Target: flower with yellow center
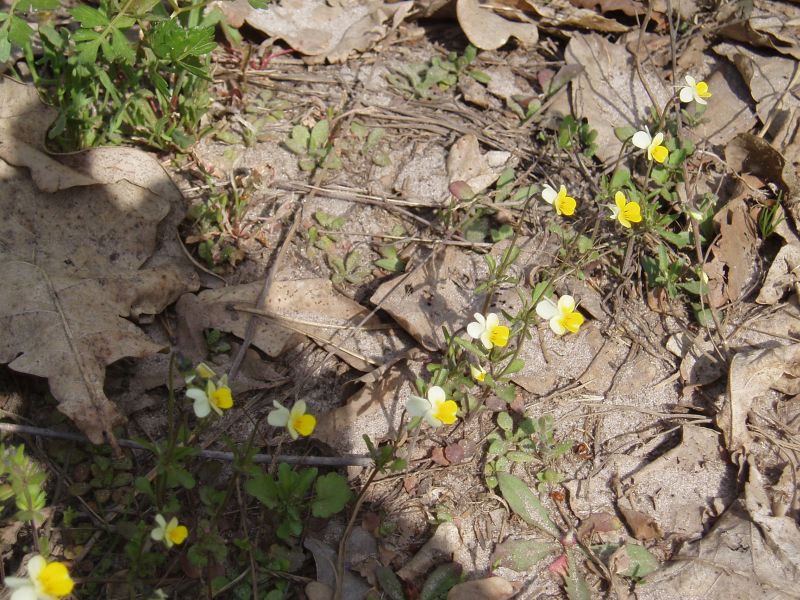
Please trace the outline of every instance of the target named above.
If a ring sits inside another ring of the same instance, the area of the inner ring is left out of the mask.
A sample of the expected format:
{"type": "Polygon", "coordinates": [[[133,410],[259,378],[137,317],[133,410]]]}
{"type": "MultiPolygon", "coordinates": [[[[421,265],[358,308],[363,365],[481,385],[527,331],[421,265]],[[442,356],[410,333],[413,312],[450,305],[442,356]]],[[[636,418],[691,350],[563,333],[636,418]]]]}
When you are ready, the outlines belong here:
{"type": "Polygon", "coordinates": [[[449,425],[454,423],[457,419],[456,414],[458,407],[455,401],[447,399],[445,391],[440,386],[433,386],[428,389],[427,398],[412,395],[409,399],[407,405],[407,411],[411,416],[423,418],[429,424],[433,427],[438,427],[444,424],[449,425]]]}
{"type": "Polygon", "coordinates": [[[645,126],[645,130],[636,132],[631,139],[634,146],[646,150],[648,160],[662,163],[668,158],[668,149],[662,143],[664,140],[664,133],[658,132],[655,136],[651,136],[648,128],[645,126]]]}
{"type": "Polygon", "coordinates": [[[210,379],[206,382],[206,389],[191,387],[186,391],[186,396],[194,401],[193,410],[198,418],[204,418],[209,415],[212,410],[220,416],[223,410],[231,409],[233,402],[231,388],[227,384],[227,376],[223,376],[216,383],[210,379]]]}
{"type": "Polygon", "coordinates": [[[565,186],[561,184],[558,192],[546,183],[542,191],[542,196],[545,201],[553,206],[558,215],[570,216],[574,214],[576,207],[576,199],[567,195],[567,190],[565,186]]]}
{"type": "Polygon", "coordinates": [[[631,228],[633,223],[638,223],[642,221],[640,205],[636,202],[628,202],[623,193],[619,190],[615,195],[615,205],[608,205],[612,212],[611,219],[615,219],[619,221],[622,226],[626,228],[631,228]]]}
{"type": "Polygon", "coordinates": [[[557,335],[563,335],[568,331],[576,333],[585,320],[584,316],[576,310],[576,304],[574,298],[569,295],[564,295],[556,301],[549,298],[545,298],[538,303],[536,307],[536,313],[542,318],[549,321],[549,325],[552,331],[557,335]]]}
{"type": "Polygon", "coordinates": [[[686,103],[693,101],[705,106],[707,103],[705,99],[711,97],[712,95],[708,90],[708,86],[706,82],[702,81],[696,81],[691,75],[686,75],[685,78],[687,85],[681,88],[679,95],[681,102],[686,103]]]}
{"type": "Polygon", "coordinates": [[[5,585],[9,588],[14,590],[10,596],[10,600],[55,600],[67,596],[72,592],[74,585],[67,568],[64,564],[56,561],[48,562],[43,556],[35,555],[29,561],[27,566],[28,574],[26,578],[5,577],[5,585]]]}
{"type": "Polygon", "coordinates": [[[467,332],[470,337],[474,339],[480,339],[484,347],[489,350],[495,346],[502,347],[507,346],[510,332],[508,326],[499,325],[499,317],[494,312],[484,316],[476,312],[474,315],[475,321],[470,323],[467,327],[467,332]]]}
{"type": "Polygon", "coordinates": [[[473,379],[479,383],[484,382],[487,374],[486,370],[481,366],[470,365],[470,372],[473,379]]]}
{"type": "Polygon", "coordinates": [[[273,402],[275,409],[270,412],[267,419],[269,424],[276,427],[286,427],[292,439],[296,439],[300,436],[308,436],[312,434],[316,424],[316,419],[312,414],[307,414],[305,401],[301,400],[294,404],[290,410],[277,401],[273,402]]]}
{"type": "Polygon", "coordinates": [[[176,517],[172,517],[168,523],[161,514],[157,514],[155,520],[157,525],[150,533],[152,539],[156,541],[163,541],[167,548],[171,548],[174,545],[179,545],[183,543],[188,535],[188,530],[185,526],[180,525],[176,517]]]}

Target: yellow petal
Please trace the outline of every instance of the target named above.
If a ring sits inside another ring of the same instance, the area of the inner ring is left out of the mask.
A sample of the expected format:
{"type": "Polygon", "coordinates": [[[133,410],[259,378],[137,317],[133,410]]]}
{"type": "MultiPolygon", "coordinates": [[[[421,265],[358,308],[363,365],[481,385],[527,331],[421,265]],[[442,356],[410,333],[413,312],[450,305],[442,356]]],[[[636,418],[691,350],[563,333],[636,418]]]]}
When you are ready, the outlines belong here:
{"type": "Polygon", "coordinates": [[[181,545],[188,535],[188,529],[182,525],[178,525],[170,530],[167,535],[174,544],[181,545]]]}
{"type": "Polygon", "coordinates": [[[627,201],[624,194],[619,190],[615,195],[615,203],[617,207],[620,211],[624,210],[627,201]]]}
{"type": "Polygon", "coordinates": [[[499,347],[503,347],[507,345],[509,337],[510,331],[508,327],[502,325],[498,325],[491,330],[489,334],[489,338],[492,344],[499,347]]]}
{"type": "Polygon", "coordinates": [[[662,145],[658,145],[653,148],[652,153],[652,159],[659,163],[663,163],[666,159],[668,155],[668,149],[662,145]]]}
{"type": "Polygon", "coordinates": [[[211,396],[212,401],[219,409],[228,409],[232,407],[232,393],[229,387],[220,387],[213,392],[211,396]]]}
{"type": "Polygon", "coordinates": [[[52,596],[60,597],[70,594],[74,586],[74,584],[65,565],[59,562],[51,562],[44,567],[38,576],[38,580],[41,585],[43,592],[52,596]]]}
{"type": "Polygon", "coordinates": [[[709,97],[712,95],[708,90],[708,86],[706,82],[702,81],[696,84],[695,88],[699,96],[704,98],[709,97]]]}
{"type": "Polygon", "coordinates": [[[580,312],[575,311],[569,314],[563,316],[561,320],[561,325],[567,330],[573,333],[577,332],[583,323],[585,319],[580,312]]]}
{"type": "Polygon", "coordinates": [[[453,424],[456,420],[456,413],[458,409],[457,404],[452,400],[448,400],[438,405],[436,412],[434,412],[433,416],[443,423],[448,425],[453,424]]]}
{"type": "Polygon", "coordinates": [[[293,420],[293,427],[301,436],[310,436],[316,425],[316,419],[313,415],[305,414],[300,416],[296,416],[293,420]]]}
{"type": "Polygon", "coordinates": [[[635,202],[631,202],[626,204],[621,214],[624,214],[624,218],[630,222],[635,223],[641,222],[642,220],[640,205],[635,202]]]}
{"type": "Polygon", "coordinates": [[[557,199],[556,204],[556,209],[558,214],[563,214],[566,216],[571,216],[574,214],[576,207],[576,202],[575,198],[568,196],[564,196],[557,199]]]}

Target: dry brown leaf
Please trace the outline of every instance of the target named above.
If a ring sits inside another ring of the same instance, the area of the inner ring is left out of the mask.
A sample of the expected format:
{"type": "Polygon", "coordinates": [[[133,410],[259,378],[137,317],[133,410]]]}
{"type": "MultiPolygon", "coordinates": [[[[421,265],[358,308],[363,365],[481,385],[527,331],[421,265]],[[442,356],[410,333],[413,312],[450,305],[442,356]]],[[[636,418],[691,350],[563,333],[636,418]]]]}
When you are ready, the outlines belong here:
{"type": "Polygon", "coordinates": [[[754,401],[779,383],[785,373],[795,375],[800,364],[800,343],[786,346],[737,353],[731,361],[728,384],[728,393],[723,406],[717,417],[717,423],[723,434],[728,451],[733,454],[748,451],[751,441],[751,437],[747,427],[748,414],[754,401]]]}
{"type": "Polygon", "coordinates": [[[772,305],[778,302],[788,290],[794,289],[800,281],[800,275],[798,271],[800,267],[800,245],[788,244],[781,248],[770,267],[756,301],[760,304],[772,305]]]}
{"type": "MultiPolygon", "coordinates": [[[[317,574],[317,582],[331,589],[336,589],[336,576],[337,552],[330,546],[321,540],[308,536],[303,540],[303,546],[310,551],[314,558],[317,574]]],[[[344,572],[342,587],[342,597],[360,600],[366,597],[370,586],[362,579],[346,568],[344,572]]],[[[321,587],[314,591],[324,592],[321,587]]]]}
{"type": "Polygon", "coordinates": [[[736,302],[752,290],[760,275],[757,260],[760,239],[756,230],[756,222],[750,214],[744,197],[740,196],[730,201],[713,218],[720,228],[719,236],[712,246],[713,259],[703,269],[709,279],[709,301],[714,308],[719,307],[729,302],[736,302]]]}
{"type": "Polygon", "coordinates": [[[607,512],[595,512],[582,519],[577,531],[578,539],[586,543],[591,543],[596,534],[605,534],[618,531],[622,528],[622,522],[615,516],[607,512]]]}
{"type": "Polygon", "coordinates": [[[679,550],[675,560],[649,576],[644,584],[637,585],[636,596],[639,600],[684,600],[688,598],[723,598],[733,600],[751,600],[757,598],[786,599],[797,598],[797,582],[800,578],[800,533],[794,518],[772,516],[759,474],[751,464],[744,498],[734,502],[701,540],[685,544],[679,550]]]}
{"type": "Polygon", "coordinates": [[[82,170],[56,162],[40,150],[41,140],[33,139],[44,132],[53,111],[42,106],[32,89],[6,80],[0,83],[0,194],[0,203],[4,216],[0,229],[4,243],[0,249],[0,271],[5,280],[0,296],[0,321],[6,334],[0,343],[0,361],[18,371],[47,378],[60,409],[94,442],[113,441],[112,428],[125,419],[104,393],[105,366],[124,357],[144,357],[163,349],[124,317],[159,313],[192,285],[176,265],[139,270],[156,248],[157,226],[180,196],[155,158],[143,152],[124,149],[113,173],[104,173],[104,166],[112,162],[116,148],[71,155],[70,160],[82,170]],[[34,172],[9,166],[9,160],[36,167],[34,172]],[[103,178],[85,175],[93,171],[103,173],[103,178]],[[44,194],[39,189],[63,190],[44,194]]]}
{"type": "Polygon", "coordinates": [[[464,33],[471,43],[478,48],[486,50],[492,50],[501,47],[512,37],[517,38],[523,46],[534,46],[538,40],[538,30],[536,24],[532,22],[519,11],[513,11],[515,15],[527,22],[509,20],[494,12],[491,8],[482,6],[478,0],[458,0],[456,6],[458,22],[464,33]]]}
{"type": "MultiPolygon", "coordinates": [[[[307,337],[325,347],[356,369],[366,371],[390,358],[393,353],[406,351],[409,347],[385,328],[377,317],[372,317],[359,329],[353,329],[369,312],[366,308],[336,291],[327,278],[274,282],[264,309],[270,317],[259,318],[253,344],[270,356],[278,356],[307,337]]],[[[187,294],[180,299],[177,306],[179,318],[179,343],[190,347],[194,344],[189,340],[201,338],[203,329],[214,328],[243,337],[250,317],[249,313],[235,309],[253,307],[261,290],[262,282],[204,291],[197,295],[187,294]]]]}
{"type": "Polygon", "coordinates": [[[736,18],[730,23],[719,28],[717,34],[721,36],[757,47],[776,51],[796,59],[800,59],[800,31],[797,26],[800,21],[800,6],[779,2],[760,0],[754,0],[749,6],[745,5],[748,13],[744,19],[736,18]]]}
{"type": "Polygon", "coordinates": [[[472,315],[481,309],[480,298],[475,298],[472,292],[481,278],[485,277],[486,270],[485,263],[472,255],[448,246],[412,271],[383,283],[369,299],[388,313],[413,337],[425,348],[431,351],[446,348],[442,332],[443,325],[452,333],[462,330],[472,319],[472,315]]]}
{"type": "MultiPolygon", "coordinates": [[[[649,113],[651,102],[636,73],[633,58],[622,43],[613,43],[598,34],[574,34],[565,51],[566,64],[583,66],[584,72],[572,81],[572,105],[576,114],[588,119],[590,126],[599,132],[596,141],[598,148],[598,157],[602,160],[616,159],[622,145],[614,134],[614,128],[627,126],[641,129],[649,113]]],[[[643,65],[645,76],[659,103],[664,106],[673,93],[665,87],[661,77],[648,71],[646,65],[643,65]]],[[[571,114],[570,103],[565,99],[554,103],[553,109],[565,114],[571,114]]]]}
{"type": "Polygon", "coordinates": [[[439,525],[434,534],[420,549],[397,573],[398,577],[409,582],[415,582],[422,581],[426,573],[436,564],[444,560],[451,560],[454,554],[463,544],[459,530],[453,522],[446,522],[439,525]]]}
{"type": "Polygon", "coordinates": [[[555,30],[560,35],[576,35],[575,33],[564,31],[565,26],[608,33],[621,33],[631,29],[615,19],[605,17],[590,9],[577,7],[568,0],[556,0],[546,1],[523,0],[539,18],[537,22],[542,27],[555,30]]]}
{"type": "Polygon", "coordinates": [[[447,600],[506,600],[514,596],[517,591],[512,583],[498,576],[493,576],[483,579],[473,580],[458,584],[451,589],[447,596],[447,600]]]}
{"type": "Polygon", "coordinates": [[[725,159],[731,169],[738,174],[746,174],[774,184],[780,188],[785,195],[785,199],[791,208],[792,203],[797,202],[800,191],[795,170],[791,162],[770,144],[761,137],[747,133],[742,133],[735,137],[725,148],[725,159]]]}
{"type": "Polygon", "coordinates": [[[653,517],[637,510],[631,509],[621,505],[618,507],[624,519],[634,538],[641,541],[646,541],[659,539],[664,536],[658,524],[653,517]]]}
{"type": "Polygon", "coordinates": [[[481,154],[477,137],[473,134],[467,134],[458,139],[451,147],[447,160],[447,169],[450,183],[457,181],[464,181],[474,193],[481,193],[497,180],[511,157],[510,152],[496,151],[491,151],[481,154]]]}
{"type": "Polygon", "coordinates": [[[384,38],[390,30],[396,28],[414,6],[412,0],[390,4],[377,0],[366,0],[343,3],[329,4],[315,0],[284,0],[280,3],[274,3],[263,9],[253,9],[245,19],[249,25],[271,36],[282,39],[294,49],[308,57],[306,61],[313,64],[327,61],[333,63],[342,62],[355,53],[367,50],[384,38]]]}
{"type": "Polygon", "coordinates": [[[769,137],[779,150],[784,150],[795,139],[796,131],[797,112],[800,107],[800,88],[797,84],[797,59],[786,56],[777,56],[761,51],[755,51],[741,44],[723,43],[712,47],[716,53],[729,59],[737,68],[750,90],[750,94],[756,103],[756,112],[762,123],[770,122],[769,137]]]}

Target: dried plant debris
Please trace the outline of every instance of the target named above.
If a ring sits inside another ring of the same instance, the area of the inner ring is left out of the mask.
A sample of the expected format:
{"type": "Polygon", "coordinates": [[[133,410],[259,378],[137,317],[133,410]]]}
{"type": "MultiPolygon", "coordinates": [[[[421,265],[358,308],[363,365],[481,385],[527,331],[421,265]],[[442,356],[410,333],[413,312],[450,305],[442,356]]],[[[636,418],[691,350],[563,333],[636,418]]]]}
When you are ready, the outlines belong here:
{"type": "MultiPolygon", "coordinates": [[[[538,30],[536,25],[520,11],[514,10],[514,14],[519,20],[510,20],[493,11],[490,7],[482,6],[478,0],[457,0],[457,13],[459,24],[467,37],[473,45],[480,49],[491,50],[501,47],[513,36],[524,46],[531,47],[538,41],[538,30]]],[[[508,10],[503,12],[508,15],[508,10]]]]}
{"type": "Polygon", "coordinates": [[[142,269],[156,248],[157,226],[180,196],[157,161],[145,153],[130,149],[105,149],[72,155],[68,167],[42,151],[43,124],[48,123],[53,111],[41,105],[32,89],[6,80],[0,86],[0,201],[5,217],[0,228],[4,242],[0,248],[0,269],[5,282],[0,295],[0,318],[5,335],[0,346],[0,361],[18,371],[47,378],[60,409],[94,442],[113,441],[112,427],[124,421],[123,415],[104,393],[105,366],[124,357],[144,357],[160,351],[163,346],[152,341],[129,318],[158,314],[182,293],[197,286],[181,264],[142,269]]]}

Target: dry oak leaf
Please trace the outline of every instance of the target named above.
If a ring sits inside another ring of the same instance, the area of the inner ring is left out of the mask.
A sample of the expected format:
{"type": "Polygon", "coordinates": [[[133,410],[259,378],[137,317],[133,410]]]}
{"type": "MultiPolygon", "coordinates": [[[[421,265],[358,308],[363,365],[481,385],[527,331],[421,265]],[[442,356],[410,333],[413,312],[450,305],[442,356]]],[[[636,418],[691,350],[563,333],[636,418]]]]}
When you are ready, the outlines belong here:
{"type": "MultiPolygon", "coordinates": [[[[525,4],[540,17],[536,20],[540,27],[554,30],[560,35],[573,35],[562,28],[571,27],[609,33],[621,33],[627,31],[631,28],[614,19],[605,17],[590,9],[578,7],[569,0],[558,0],[542,1],[524,0],[525,4]]],[[[634,3],[630,3],[633,9],[634,3]]],[[[598,0],[597,4],[602,4],[598,0]]]]}
{"type": "Polygon", "coordinates": [[[530,47],[537,43],[539,36],[536,24],[517,10],[509,11],[528,22],[523,22],[509,20],[494,12],[491,8],[482,6],[478,0],[458,0],[456,7],[459,24],[469,41],[478,48],[486,50],[493,50],[502,46],[512,37],[517,38],[523,46],[530,47]]]}

